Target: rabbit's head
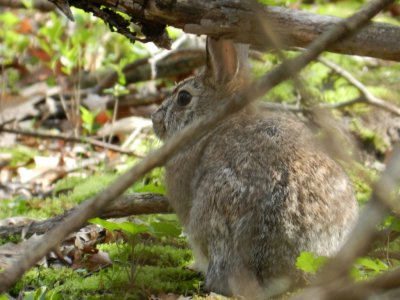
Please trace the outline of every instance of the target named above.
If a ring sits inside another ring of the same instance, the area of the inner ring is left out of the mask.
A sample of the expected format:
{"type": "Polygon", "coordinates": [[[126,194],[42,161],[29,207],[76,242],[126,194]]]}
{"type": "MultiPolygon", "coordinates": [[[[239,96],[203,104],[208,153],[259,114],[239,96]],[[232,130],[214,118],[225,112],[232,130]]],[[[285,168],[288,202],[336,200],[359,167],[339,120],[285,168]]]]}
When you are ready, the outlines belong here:
{"type": "Polygon", "coordinates": [[[167,98],[159,108],[152,116],[153,125],[156,135],[162,139],[167,139],[195,120],[213,111],[218,101],[228,97],[243,86],[246,82],[248,77],[247,59],[248,53],[248,45],[240,44],[236,44],[231,40],[216,40],[209,38],[207,40],[207,65],[205,70],[201,75],[189,78],[179,83],[174,90],[171,96],[167,98]]]}

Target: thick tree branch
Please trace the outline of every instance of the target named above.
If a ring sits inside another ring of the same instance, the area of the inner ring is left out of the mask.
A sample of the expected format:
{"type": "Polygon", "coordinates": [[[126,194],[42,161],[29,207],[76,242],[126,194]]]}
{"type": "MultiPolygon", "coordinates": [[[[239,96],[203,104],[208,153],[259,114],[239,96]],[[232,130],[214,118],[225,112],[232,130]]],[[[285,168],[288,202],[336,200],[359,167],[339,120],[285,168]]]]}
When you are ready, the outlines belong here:
{"type": "MultiPolygon", "coordinates": [[[[189,1],[155,0],[144,1],[140,0],[94,0],[90,2],[98,6],[103,5],[113,10],[121,11],[132,17],[132,22],[137,23],[167,25],[183,29],[187,33],[204,34],[214,37],[226,37],[233,38],[239,42],[252,44],[255,49],[269,49],[273,43],[266,38],[262,28],[251,9],[255,1],[218,0],[214,1],[193,0],[189,1]]],[[[306,47],[322,33],[342,20],[336,17],[318,15],[306,12],[279,7],[265,7],[260,4],[259,11],[262,15],[262,19],[268,20],[269,25],[280,38],[286,47],[306,47]]],[[[340,53],[367,56],[391,60],[400,61],[400,27],[381,23],[371,23],[357,33],[342,39],[338,42],[329,46],[327,50],[340,53]]],[[[70,4],[87,10],[84,0],[69,0],[70,4]]]]}
{"type": "MultiPolygon", "coordinates": [[[[108,206],[105,209],[100,216],[103,218],[111,218],[126,217],[131,215],[152,214],[158,214],[173,213],[172,209],[169,205],[168,200],[163,196],[159,194],[145,193],[136,193],[134,194],[124,195],[119,197],[108,206]]],[[[77,209],[72,209],[61,215],[42,221],[36,221],[30,224],[6,226],[0,226],[0,238],[6,238],[12,235],[19,235],[23,232],[28,235],[35,234],[42,234],[46,232],[62,221],[77,209]]]]}
{"type": "Polygon", "coordinates": [[[268,91],[273,87],[292,76],[303,68],[326,49],[345,36],[355,32],[393,0],[375,0],[351,17],[342,21],[325,32],[310,45],[307,51],[295,58],[286,61],[239,93],[231,99],[226,99],[218,104],[212,114],[199,119],[166,142],[162,147],[150,154],[120,177],[106,189],[92,199],[81,204],[77,210],[41,238],[31,244],[16,262],[0,274],[0,292],[4,292],[22,276],[24,272],[30,268],[70,233],[80,228],[89,219],[100,215],[107,205],[123,193],[126,189],[152,169],[166,163],[181,149],[190,145],[227,116],[244,108],[248,104],[268,91]]]}

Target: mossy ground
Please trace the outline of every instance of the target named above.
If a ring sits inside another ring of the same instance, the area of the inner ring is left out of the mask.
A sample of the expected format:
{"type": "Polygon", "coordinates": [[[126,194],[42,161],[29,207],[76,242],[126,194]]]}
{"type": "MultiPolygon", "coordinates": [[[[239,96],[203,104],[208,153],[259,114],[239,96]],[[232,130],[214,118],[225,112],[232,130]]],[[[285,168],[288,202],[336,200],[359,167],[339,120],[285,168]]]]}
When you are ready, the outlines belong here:
{"type": "Polygon", "coordinates": [[[174,293],[180,295],[190,295],[199,291],[202,278],[198,273],[188,268],[192,260],[192,255],[184,241],[179,241],[186,247],[176,247],[177,240],[165,240],[160,241],[152,240],[151,245],[143,239],[138,238],[136,244],[103,244],[98,248],[108,253],[113,261],[113,265],[91,274],[85,270],[73,270],[68,267],[37,267],[26,273],[22,279],[15,285],[10,294],[17,295],[21,290],[26,293],[30,290],[35,291],[39,288],[45,287],[52,293],[60,295],[64,299],[147,299],[152,295],[157,295],[161,293],[174,293]]]}
{"type": "MultiPolygon", "coordinates": [[[[14,297],[21,292],[26,294],[27,299],[35,293],[43,293],[50,297],[59,296],[63,299],[117,299],[146,299],[152,295],[157,295],[161,293],[175,293],[179,295],[190,295],[199,291],[202,278],[200,274],[188,268],[193,259],[185,238],[180,236],[181,230],[175,215],[151,215],[138,218],[141,222],[161,226],[165,225],[165,230],[153,235],[149,233],[129,237],[128,242],[103,244],[99,245],[98,249],[108,253],[114,264],[97,272],[90,273],[85,270],[73,270],[69,267],[36,267],[26,273],[10,292],[14,297]]],[[[63,194],[58,197],[50,197],[46,199],[18,200],[1,201],[0,205],[8,208],[0,211],[1,218],[16,215],[24,215],[36,218],[46,218],[61,213],[63,209],[70,208],[84,200],[91,197],[115,180],[118,174],[114,173],[100,173],[88,178],[69,178],[61,180],[56,186],[55,191],[69,190],[68,194],[63,194]]],[[[162,190],[161,181],[162,171],[157,169],[126,192],[146,191],[155,192],[162,190]]],[[[1,245],[10,242],[18,242],[19,238],[11,237],[0,241],[1,245]]]]}

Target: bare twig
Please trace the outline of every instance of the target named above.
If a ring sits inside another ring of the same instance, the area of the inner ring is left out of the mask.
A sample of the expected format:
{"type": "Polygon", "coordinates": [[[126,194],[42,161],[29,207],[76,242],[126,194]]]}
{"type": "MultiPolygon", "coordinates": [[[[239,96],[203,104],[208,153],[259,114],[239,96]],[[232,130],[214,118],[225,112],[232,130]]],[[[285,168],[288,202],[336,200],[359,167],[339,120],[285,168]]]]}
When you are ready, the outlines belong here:
{"type": "MultiPolygon", "coordinates": [[[[163,196],[159,194],[145,193],[135,193],[121,196],[107,206],[100,216],[103,218],[111,218],[126,217],[131,215],[152,214],[159,214],[172,213],[172,209],[169,205],[168,200],[163,196]]],[[[35,234],[43,234],[65,219],[69,215],[77,209],[71,209],[63,214],[43,221],[36,221],[29,224],[5,226],[0,226],[0,237],[5,238],[14,235],[18,235],[23,232],[28,235],[35,234]]]]}
{"type": "Polygon", "coordinates": [[[388,4],[393,0],[375,0],[351,17],[340,22],[315,40],[304,53],[293,59],[286,61],[239,93],[231,99],[226,99],[217,105],[213,113],[198,120],[173,137],[160,148],[149,155],[120,177],[106,189],[92,199],[81,204],[77,210],[37,241],[32,243],[15,263],[0,274],[0,292],[4,292],[21,277],[24,272],[30,268],[41,258],[59,243],[68,234],[78,229],[89,219],[99,215],[109,203],[123,193],[126,189],[152,169],[164,164],[174,156],[179,150],[191,144],[227,116],[242,109],[253,100],[262,95],[276,85],[292,76],[287,70],[290,69],[294,72],[298,72],[326,49],[345,36],[355,32],[388,4]]]}
{"type": "Polygon", "coordinates": [[[0,132],[5,132],[20,135],[35,137],[43,139],[52,139],[61,140],[66,142],[81,143],[86,143],[98,147],[120,153],[125,154],[131,155],[138,156],[135,152],[125,150],[117,146],[107,143],[96,140],[92,138],[82,137],[81,138],[59,134],[59,135],[43,133],[22,130],[3,128],[0,127],[0,132]]]}
{"type": "Polygon", "coordinates": [[[0,131],[7,125],[12,123],[16,121],[15,117],[14,119],[13,117],[12,119],[5,121],[0,124],[0,131]]]}
{"type": "Polygon", "coordinates": [[[358,103],[366,103],[383,109],[387,111],[400,116],[400,108],[386,101],[375,96],[358,80],[349,72],[338,65],[324,58],[320,57],[318,61],[326,66],[345,79],[352,85],[357,88],[361,95],[360,97],[345,102],[341,102],[323,106],[330,108],[338,108],[351,105],[358,103]]]}
{"type": "Polygon", "coordinates": [[[376,234],[375,241],[375,245],[373,246],[383,246],[387,245],[395,240],[400,237],[400,232],[391,230],[392,229],[385,229],[380,231],[376,234]]]}

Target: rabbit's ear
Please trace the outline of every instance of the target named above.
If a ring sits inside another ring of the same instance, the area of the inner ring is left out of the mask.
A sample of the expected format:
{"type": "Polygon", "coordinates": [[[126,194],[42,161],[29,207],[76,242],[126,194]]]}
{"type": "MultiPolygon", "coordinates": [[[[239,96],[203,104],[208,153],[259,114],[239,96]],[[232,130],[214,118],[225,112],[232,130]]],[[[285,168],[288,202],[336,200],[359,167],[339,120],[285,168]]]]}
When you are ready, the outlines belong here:
{"type": "Polygon", "coordinates": [[[235,82],[243,82],[243,79],[248,77],[249,70],[248,69],[248,55],[249,45],[245,44],[235,43],[231,40],[226,40],[222,39],[216,40],[207,36],[207,65],[205,74],[205,78],[208,83],[216,86],[229,84],[235,85],[235,82]]]}

